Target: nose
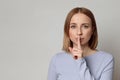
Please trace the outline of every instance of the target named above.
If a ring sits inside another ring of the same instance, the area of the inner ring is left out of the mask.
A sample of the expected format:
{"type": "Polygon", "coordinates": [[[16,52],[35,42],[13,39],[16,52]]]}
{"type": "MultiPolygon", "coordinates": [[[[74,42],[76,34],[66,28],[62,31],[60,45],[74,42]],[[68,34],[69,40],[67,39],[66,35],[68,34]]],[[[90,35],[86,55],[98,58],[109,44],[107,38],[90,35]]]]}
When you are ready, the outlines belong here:
{"type": "Polygon", "coordinates": [[[82,30],[79,28],[77,31],[77,35],[82,35],[82,30]]]}

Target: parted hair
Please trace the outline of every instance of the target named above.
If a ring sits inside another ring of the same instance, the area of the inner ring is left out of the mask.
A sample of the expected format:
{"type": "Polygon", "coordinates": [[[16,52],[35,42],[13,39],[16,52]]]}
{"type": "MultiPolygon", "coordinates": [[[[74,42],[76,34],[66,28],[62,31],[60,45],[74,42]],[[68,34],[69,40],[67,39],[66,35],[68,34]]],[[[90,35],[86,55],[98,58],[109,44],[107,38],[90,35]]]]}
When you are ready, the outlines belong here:
{"type": "Polygon", "coordinates": [[[78,13],[81,13],[87,16],[91,19],[92,24],[92,28],[93,34],[92,34],[90,39],[88,43],[88,46],[92,49],[94,50],[94,48],[95,50],[98,44],[98,37],[97,28],[96,21],[93,14],[89,9],[82,7],[75,7],[77,8],[73,8],[68,14],[65,21],[64,26],[64,33],[63,44],[63,48],[62,49],[67,52],[71,52],[69,51],[69,47],[73,47],[73,44],[71,40],[70,41],[69,33],[70,23],[72,16],[78,13]]]}

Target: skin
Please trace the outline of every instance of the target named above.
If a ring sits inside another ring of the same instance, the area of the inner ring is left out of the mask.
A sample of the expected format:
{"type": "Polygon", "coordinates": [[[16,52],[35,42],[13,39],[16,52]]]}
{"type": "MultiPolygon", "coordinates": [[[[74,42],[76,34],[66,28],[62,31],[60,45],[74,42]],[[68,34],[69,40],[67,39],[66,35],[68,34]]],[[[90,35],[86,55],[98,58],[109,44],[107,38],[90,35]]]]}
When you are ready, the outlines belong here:
{"type": "Polygon", "coordinates": [[[69,32],[69,36],[71,41],[72,41],[73,45],[73,47],[69,47],[70,52],[76,60],[77,59],[78,59],[89,55],[95,53],[95,50],[90,49],[90,47],[88,45],[88,41],[90,40],[92,33],[92,26],[91,19],[87,16],[81,13],[76,13],[78,14],[73,15],[72,19],[71,17],[69,32]]]}

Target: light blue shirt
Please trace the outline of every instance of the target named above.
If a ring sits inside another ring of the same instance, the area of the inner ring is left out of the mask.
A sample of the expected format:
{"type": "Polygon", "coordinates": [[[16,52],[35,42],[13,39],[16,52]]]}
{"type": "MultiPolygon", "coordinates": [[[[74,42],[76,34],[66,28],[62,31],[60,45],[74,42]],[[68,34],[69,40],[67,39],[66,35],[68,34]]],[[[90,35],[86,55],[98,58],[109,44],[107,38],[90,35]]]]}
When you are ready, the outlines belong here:
{"type": "Polygon", "coordinates": [[[77,60],[73,59],[72,55],[69,54],[64,51],[58,53],[54,56],[53,57],[50,63],[48,73],[48,80],[112,80],[113,75],[114,63],[114,59],[112,55],[108,53],[101,51],[97,51],[96,53],[77,60]]]}

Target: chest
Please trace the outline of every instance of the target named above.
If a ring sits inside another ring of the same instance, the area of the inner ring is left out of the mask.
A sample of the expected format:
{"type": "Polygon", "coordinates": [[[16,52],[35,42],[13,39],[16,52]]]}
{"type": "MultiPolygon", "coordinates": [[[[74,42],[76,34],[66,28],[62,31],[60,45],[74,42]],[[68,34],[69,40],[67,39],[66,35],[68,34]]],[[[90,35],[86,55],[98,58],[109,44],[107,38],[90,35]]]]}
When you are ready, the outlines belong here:
{"type": "MultiPolygon", "coordinates": [[[[77,62],[74,60],[61,61],[63,60],[59,61],[59,64],[58,62],[56,67],[57,73],[57,80],[81,80],[79,79],[83,76],[79,75],[82,74],[79,72],[83,71],[81,67],[78,63],[79,62],[77,62]]],[[[97,74],[99,71],[99,69],[100,63],[95,61],[85,60],[85,63],[83,63],[87,65],[83,67],[86,67],[88,69],[93,76],[97,76],[97,74]]]]}

